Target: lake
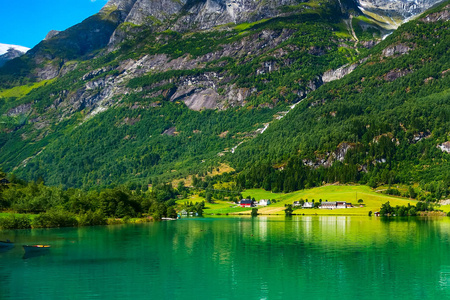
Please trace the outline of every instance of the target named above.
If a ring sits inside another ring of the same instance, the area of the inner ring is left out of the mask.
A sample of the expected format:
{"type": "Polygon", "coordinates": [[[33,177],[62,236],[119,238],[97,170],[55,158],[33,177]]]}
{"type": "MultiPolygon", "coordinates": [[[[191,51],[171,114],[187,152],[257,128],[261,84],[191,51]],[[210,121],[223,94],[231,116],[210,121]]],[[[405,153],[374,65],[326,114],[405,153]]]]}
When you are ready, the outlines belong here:
{"type": "Polygon", "coordinates": [[[385,220],[373,217],[303,217],[286,218],[277,217],[237,218],[194,218],[175,221],[134,225],[35,230],[0,231],[0,240],[9,239],[18,243],[14,249],[0,254],[0,299],[295,299],[450,299],[450,218],[426,219],[385,220]],[[21,244],[51,244],[52,248],[47,255],[24,259],[21,244]]]}

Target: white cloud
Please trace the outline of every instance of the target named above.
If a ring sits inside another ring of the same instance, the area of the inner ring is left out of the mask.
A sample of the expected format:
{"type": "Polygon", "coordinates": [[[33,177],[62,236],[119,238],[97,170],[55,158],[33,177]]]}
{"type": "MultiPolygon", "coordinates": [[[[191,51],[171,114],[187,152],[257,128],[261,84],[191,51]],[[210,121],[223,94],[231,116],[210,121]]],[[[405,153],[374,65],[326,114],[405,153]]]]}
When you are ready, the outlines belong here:
{"type": "Polygon", "coordinates": [[[18,50],[22,52],[26,52],[31,49],[23,46],[14,45],[4,44],[2,44],[0,42],[0,55],[6,54],[5,53],[9,50],[7,49],[13,48],[18,50]]]}

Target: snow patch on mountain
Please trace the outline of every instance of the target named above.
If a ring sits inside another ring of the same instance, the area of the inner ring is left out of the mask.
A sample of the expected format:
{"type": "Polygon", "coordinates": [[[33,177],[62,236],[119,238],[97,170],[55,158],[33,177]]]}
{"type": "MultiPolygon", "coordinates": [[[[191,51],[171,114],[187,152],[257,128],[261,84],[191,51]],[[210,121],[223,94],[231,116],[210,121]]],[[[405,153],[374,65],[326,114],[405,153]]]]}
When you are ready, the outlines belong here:
{"type": "Polygon", "coordinates": [[[4,44],[0,43],[0,55],[2,55],[8,52],[9,48],[10,50],[11,48],[19,51],[25,53],[29,50],[31,49],[23,46],[16,45],[4,44]]]}

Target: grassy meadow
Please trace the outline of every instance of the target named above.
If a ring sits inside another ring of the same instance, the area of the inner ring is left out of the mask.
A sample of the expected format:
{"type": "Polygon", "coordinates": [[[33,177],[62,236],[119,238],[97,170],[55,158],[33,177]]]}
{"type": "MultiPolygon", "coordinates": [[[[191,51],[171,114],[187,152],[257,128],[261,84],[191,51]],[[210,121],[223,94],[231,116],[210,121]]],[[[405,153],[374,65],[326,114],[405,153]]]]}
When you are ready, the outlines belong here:
{"type": "MultiPolygon", "coordinates": [[[[290,204],[301,199],[312,202],[313,198],[317,203],[321,198],[323,202],[344,201],[352,203],[354,208],[332,210],[318,209],[295,209],[293,213],[295,215],[368,215],[369,211],[375,212],[379,210],[382,204],[389,201],[392,206],[400,205],[417,204],[416,200],[387,195],[376,192],[368,186],[352,185],[328,185],[316,188],[302,190],[286,194],[269,192],[261,189],[250,189],[242,192],[243,197],[251,197],[257,200],[266,199],[275,199],[277,202],[265,207],[258,207],[258,213],[265,215],[284,215],[285,204],[290,204]],[[363,199],[363,207],[358,206],[358,199],[363,199]]],[[[232,202],[216,200],[213,204],[207,203],[204,212],[205,215],[216,214],[250,214],[251,209],[247,208],[241,208],[232,202]]],[[[180,206],[187,201],[192,201],[193,204],[203,201],[205,199],[195,195],[188,199],[178,200],[177,202],[180,206]]],[[[440,207],[445,211],[450,211],[450,206],[444,206],[440,207]]]]}

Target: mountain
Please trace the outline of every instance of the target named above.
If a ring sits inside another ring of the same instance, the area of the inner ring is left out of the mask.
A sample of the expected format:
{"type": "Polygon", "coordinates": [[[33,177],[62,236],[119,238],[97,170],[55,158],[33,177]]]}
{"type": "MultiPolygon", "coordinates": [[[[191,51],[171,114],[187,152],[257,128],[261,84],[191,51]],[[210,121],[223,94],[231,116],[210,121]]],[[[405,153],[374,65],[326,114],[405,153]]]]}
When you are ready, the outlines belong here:
{"type": "MultiPolygon", "coordinates": [[[[351,113],[366,111],[361,97],[374,97],[379,89],[394,93],[409,88],[396,85],[406,79],[420,75],[409,89],[414,97],[422,97],[419,91],[428,77],[426,90],[430,95],[443,92],[440,74],[446,70],[446,60],[445,4],[426,14],[432,21],[415,20],[404,25],[383,41],[382,37],[389,32],[380,22],[364,13],[359,2],[330,0],[302,2],[292,1],[162,1],[111,1],[96,15],[75,26],[46,39],[23,56],[8,62],[0,71],[0,163],[3,169],[29,179],[44,178],[48,184],[88,188],[125,183],[145,185],[152,181],[185,177],[191,174],[204,174],[226,163],[241,172],[240,185],[261,185],[264,181],[252,176],[258,170],[275,180],[282,180],[283,170],[303,170],[309,185],[319,184],[317,177],[330,182],[332,177],[319,177],[315,172],[335,172],[364,136],[359,134],[356,142],[352,127],[362,122],[378,130],[380,136],[396,134],[370,120],[356,118],[351,113]],[[360,88],[362,75],[375,87],[366,91],[360,88]],[[354,97],[354,106],[344,103],[334,107],[345,96],[354,97]],[[324,111],[330,106],[329,116],[337,116],[330,121],[324,111]],[[289,161],[303,162],[290,168],[289,161]],[[436,82],[440,86],[435,91],[430,89],[436,82]],[[359,98],[350,93],[361,90],[359,98]],[[317,119],[328,123],[316,125],[317,119]],[[423,39],[430,33],[434,39],[423,39]],[[317,135],[325,137],[317,143],[317,135]]],[[[353,163],[350,181],[368,181],[377,176],[363,159],[388,160],[383,154],[369,156],[357,151],[358,160],[353,163]]],[[[395,124],[387,116],[392,113],[384,103],[385,97],[380,96],[367,105],[389,124],[395,124]]],[[[437,145],[446,141],[440,133],[438,139],[427,139],[436,155],[437,145]]],[[[434,127],[428,126],[422,131],[408,129],[412,135],[428,134],[434,127]]],[[[269,182],[263,187],[281,190],[285,189],[269,182]]],[[[418,180],[423,177],[405,175],[403,180],[418,180]]],[[[368,139],[362,149],[371,152],[368,139]]],[[[393,103],[403,103],[394,96],[393,103]]],[[[395,165],[397,172],[404,170],[395,165]]]]}
{"type": "Polygon", "coordinates": [[[242,187],[263,187],[268,190],[287,191],[320,185],[324,182],[360,182],[371,186],[420,183],[421,188],[428,192],[428,200],[448,197],[448,187],[450,182],[449,147],[450,93],[449,34],[450,6],[447,2],[414,20],[403,25],[391,35],[372,49],[367,57],[348,75],[341,79],[323,85],[300,103],[280,121],[275,122],[260,136],[241,145],[231,159],[236,169],[241,172],[238,182],[242,187]]]}
{"type": "Polygon", "coordinates": [[[2,67],[6,62],[10,60],[21,56],[26,53],[30,49],[26,47],[14,45],[4,44],[0,44],[0,67],[2,67]]]}

